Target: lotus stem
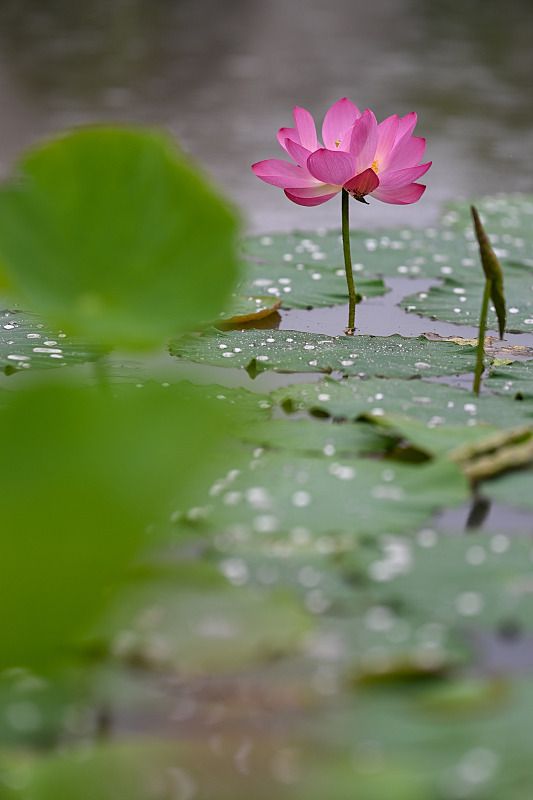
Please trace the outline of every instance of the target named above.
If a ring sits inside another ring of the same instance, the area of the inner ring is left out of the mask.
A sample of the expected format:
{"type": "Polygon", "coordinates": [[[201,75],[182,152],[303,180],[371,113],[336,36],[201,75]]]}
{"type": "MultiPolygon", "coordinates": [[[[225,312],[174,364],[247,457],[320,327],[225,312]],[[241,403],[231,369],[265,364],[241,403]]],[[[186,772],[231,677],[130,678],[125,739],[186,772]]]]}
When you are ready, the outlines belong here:
{"type": "Polygon", "coordinates": [[[353,336],[355,332],[355,318],[356,292],[352,266],[350,242],[349,217],[349,203],[350,195],[344,188],[342,191],[342,235],[344,259],[346,278],[348,288],[349,304],[348,325],[345,330],[345,334],[353,336]]]}
{"type": "Polygon", "coordinates": [[[492,281],[487,278],[485,285],[482,302],[479,325],[477,349],[476,364],[473,385],[473,390],[474,394],[479,395],[481,382],[481,377],[484,370],[484,349],[489,301],[491,295],[492,281]]]}

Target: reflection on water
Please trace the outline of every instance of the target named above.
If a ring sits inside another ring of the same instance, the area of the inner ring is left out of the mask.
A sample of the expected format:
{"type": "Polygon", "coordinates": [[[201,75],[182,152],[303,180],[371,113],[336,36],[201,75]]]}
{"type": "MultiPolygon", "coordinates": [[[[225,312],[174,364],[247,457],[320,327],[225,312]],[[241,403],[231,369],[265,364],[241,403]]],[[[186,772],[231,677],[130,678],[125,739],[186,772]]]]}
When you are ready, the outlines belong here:
{"type": "Polygon", "coordinates": [[[278,190],[258,182],[249,170],[250,162],[276,154],[275,129],[290,122],[290,108],[296,103],[306,105],[318,115],[339,96],[350,95],[360,106],[373,105],[379,116],[418,110],[421,134],[427,135],[434,166],[428,176],[428,193],[417,206],[402,208],[375,203],[354,210],[354,224],[374,225],[387,222],[418,223],[435,218],[440,201],[453,197],[505,190],[532,190],[533,162],[527,157],[533,147],[532,56],[533,5],[527,0],[516,0],[511,4],[473,0],[462,5],[452,0],[334,0],[227,0],[93,0],[85,5],[64,0],[3,0],[0,9],[0,160],[4,169],[22,147],[43,135],[71,124],[110,119],[166,125],[238,203],[254,230],[338,224],[338,210],[335,200],[317,210],[292,206],[278,190]]]}

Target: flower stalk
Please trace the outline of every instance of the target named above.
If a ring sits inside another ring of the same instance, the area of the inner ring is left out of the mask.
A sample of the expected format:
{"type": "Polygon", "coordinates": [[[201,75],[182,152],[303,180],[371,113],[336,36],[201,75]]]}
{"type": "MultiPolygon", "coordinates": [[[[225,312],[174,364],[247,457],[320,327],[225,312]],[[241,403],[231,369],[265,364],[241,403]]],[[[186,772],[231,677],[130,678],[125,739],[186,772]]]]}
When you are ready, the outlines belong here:
{"type": "Polygon", "coordinates": [[[354,335],[355,331],[355,321],[356,293],[351,256],[349,218],[349,205],[350,195],[344,188],[342,191],[342,237],[345,269],[349,300],[348,324],[345,330],[346,335],[354,335]]]}
{"type": "Polygon", "coordinates": [[[481,383],[481,379],[484,369],[484,351],[489,301],[491,295],[492,285],[492,281],[488,278],[485,283],[480,316],[476,357],[476,363],[474,375],[473,388],[474,394],[479,395],[481,383]]]}

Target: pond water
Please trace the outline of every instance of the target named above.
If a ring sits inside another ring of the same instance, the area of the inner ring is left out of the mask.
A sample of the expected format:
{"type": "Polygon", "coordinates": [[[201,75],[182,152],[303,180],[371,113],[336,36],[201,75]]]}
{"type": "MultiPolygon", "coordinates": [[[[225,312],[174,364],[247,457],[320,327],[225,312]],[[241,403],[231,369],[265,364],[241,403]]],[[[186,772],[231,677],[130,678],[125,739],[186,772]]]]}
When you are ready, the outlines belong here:
{"type": "Polygon", "coordinates": [[[303,209],[286,201],[280,191],[259,182],[248,169],[252,162],[277,154],[276,129],[289,123],[293,104],[307,105],[318,117],[335,100],[347,94],[362,107],[372,105],[379,117],[416,110],[419,114],[419,133],[428,137],[428,155],[434,162],[425,196],[417,206],[398,207],[377,203],[353,209],[353,224],[367,227],[390,223],[423,224],[436,218],[441,202],[451,198],[514,190],[530,191],[533,185],[533,162],[527,157],[533,146],[533,111],[531,79],[533,5],[526,0],[505,4],[474,0],[461,4],[448,0],[375,0],[370,4],[361,0],[268,0],[201,0],[95,0],[85,5],[62,0],[3,0],[0,9],[0,165],[4,172],[20,150],[43,136],[70,125],[106,120],[131,121],[166,126],[236,202],[251,230],[339,225],[339,205],[335,200],[317,209],[303,209]]]}

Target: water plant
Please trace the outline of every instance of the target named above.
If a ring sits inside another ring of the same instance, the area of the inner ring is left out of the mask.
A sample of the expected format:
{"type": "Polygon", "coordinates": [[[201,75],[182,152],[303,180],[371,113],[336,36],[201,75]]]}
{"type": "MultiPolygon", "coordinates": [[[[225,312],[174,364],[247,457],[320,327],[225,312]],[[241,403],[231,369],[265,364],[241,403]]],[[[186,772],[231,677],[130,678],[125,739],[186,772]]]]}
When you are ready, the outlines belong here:
{"type": "Polygon", "coordinates": [[[277,159],[268,159],[251,165],[254,173],[265,182],[283,189],[287,198],[298,205],[315,206],[328,201],[340,192],[342,196],[341,222],[344,260],[349,299],[348,324],[344,333],[352,336],[355,332],[355,307],[357,300],[350,250],[349,211],[349,196],[363,203],[367,203],[366,197],[371,196],[386,203],[403,205],[417,202],[425,191],[425,186],[416,182],[431,167],[431,162],[420,164],[425,148],[425,138],[413,136],[418,116],[413,112],[403,117],[393,115],[378,123],[374,112],[367,108],[362,114],[356,105],[345,97],[333,104],[326,113],[322,128],[323,147],[319,142],[314,119],[308,110],[297,106],[293,111],[295,127],[279,129],[278,142],[295,163],[277,159]]]}
{"type": "Polygon", "coordinates": [[[484,370],[484,352],[489,300],[492,300],[497,317],[500,339],[503,339],[506,321],[506,308],[503,281],[503,273],[498,259],[491,246],[489,238],[483,227],[479,214],[475,206],[471,206],[471,212],[474,224],[474,229],[479,246],[480,258],[485,277],[485,282],[479,324],[476,363],[473,385],[474,394],[479,395],[482,374],[484,370]]]}

